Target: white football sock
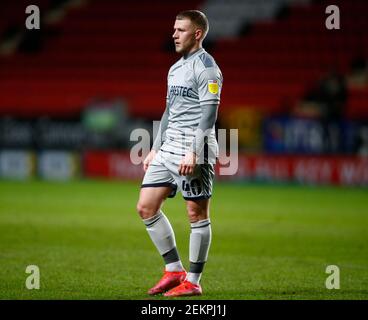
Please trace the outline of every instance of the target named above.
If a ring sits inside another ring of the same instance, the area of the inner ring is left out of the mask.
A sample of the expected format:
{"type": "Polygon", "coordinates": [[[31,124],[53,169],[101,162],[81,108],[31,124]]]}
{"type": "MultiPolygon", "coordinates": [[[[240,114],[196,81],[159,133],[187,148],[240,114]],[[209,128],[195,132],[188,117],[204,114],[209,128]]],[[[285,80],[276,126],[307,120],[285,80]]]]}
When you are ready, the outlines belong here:
{"type": "Polygon", "coordinates": [[[194,284],[197,284],[198,285],[200,281],[202,273],[196,273],[188,272],[186,278],[186,280],[194,284]]]}
{"type": "Polygon", "coordinates": [[[181,261],[179,259],[178,261],[166,264],[165,266],[165,270],[171,272],[183,271],[184,269],[184,268],[181,261]]]}
{"type": "Polygon", "coordinates": [[[191,224],[190,244],[189,249],[190,249],[189,253],[190,267],[189,272],[187,275],[187,280],[193,283],[198,284],[200,280],[204,265],[207,260],[210,246],[211,242],[212,234],[211,228],[210,219],[206,219],[191,224]]]}
{"type": "Polygon", "coordinates": [[[152,217],[147,219],[143,219],[144,224],[146,225],[146,229],[152,241],[156,247],[159,252],[163,257],[166,265],[165,268],[168,271],[179,271],[184,270],[178,254],[176,247],[175,235],[171,225],[169,221],[162,211],[160,210],[157,214],[152,217]]]}

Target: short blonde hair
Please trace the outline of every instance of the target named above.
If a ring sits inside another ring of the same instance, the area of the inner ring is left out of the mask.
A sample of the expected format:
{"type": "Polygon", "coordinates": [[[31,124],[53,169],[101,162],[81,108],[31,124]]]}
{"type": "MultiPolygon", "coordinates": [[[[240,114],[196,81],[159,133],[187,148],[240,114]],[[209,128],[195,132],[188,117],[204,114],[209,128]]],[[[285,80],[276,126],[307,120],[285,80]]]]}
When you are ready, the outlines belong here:
{"type": "Polygon", "coordinates": [[[177,14],[176,19],[179,20],[188,19],[203,31],[204,34],[203,39],[205,38],[209,30],[209,23],[207,18],[205,14],[202,12],[198,10],[185,10],[177,14]]]}

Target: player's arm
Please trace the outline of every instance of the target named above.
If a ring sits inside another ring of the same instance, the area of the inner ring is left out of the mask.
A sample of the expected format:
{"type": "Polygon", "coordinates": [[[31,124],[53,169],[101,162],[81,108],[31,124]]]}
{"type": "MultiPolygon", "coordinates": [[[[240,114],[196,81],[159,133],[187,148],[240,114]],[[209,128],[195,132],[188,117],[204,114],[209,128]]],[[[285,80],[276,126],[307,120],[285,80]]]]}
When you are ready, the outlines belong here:
{"type": "Polygon", "coordinates": [[[157,135],[155,139],[153,144],[152,149],[153,150],[157,152],[160,148],[164,140],[165,133],[167,129],[168,125],[169,109],[168,104],[166,104],[166,107],[161,119],[157,135]]]}
{"type": "Polygon", "coordinates": [[[164,139],[164,137],[168,124],[168,117],[169,115],[168,104],[166,104],[166,107],[161,119],[157,135],[153,143],[152,149],[145,159],[143,163],[143,168],[145,172],[148,168],[151,162],[160,148],[164,139]]]}
{"type": "Polygon", "coordinates": [[[201,104],[202,115],[197,129],[195,135],[194,139],[189,151],[185,156],[181,163],[179,167],[179,175],[185,175],[192,174],[194,170],[196,163],[196,158],[199,157],[202,152],[205,142],[206,138],[210,134],[211,130],[215,124],[217,117],[219,103],[215,102],[202,105],[201,104]]]}
{"type": "Polygon", "coordinates": [[[197,161],[197,157],[200,157],[205,143],[206,138],[210,134],[211,130],[215,124],[217,117],[218,109],[220,101],[220,95],[222,83],[222,77],[216,68],[207,68],[202,71],[198,77],[198,88],[200,104],[202,109],[202,115],[197,129],[195,133],[195,137],[189,151],[183,159],[179,167],[179,174],[183,175],[192,174],[197,161]]]}
{"type": "Polygon", "coordinates": [[[210,134],[212,129],[215,124],[217,117],[218,110],[219,104],[218,102],[214,102],[210,104],[201,105],[202,115],[197,129],[195,135],[193,142],[190,149],[196,156],[200,156],[202,152],[206,139],[210,134]]]}

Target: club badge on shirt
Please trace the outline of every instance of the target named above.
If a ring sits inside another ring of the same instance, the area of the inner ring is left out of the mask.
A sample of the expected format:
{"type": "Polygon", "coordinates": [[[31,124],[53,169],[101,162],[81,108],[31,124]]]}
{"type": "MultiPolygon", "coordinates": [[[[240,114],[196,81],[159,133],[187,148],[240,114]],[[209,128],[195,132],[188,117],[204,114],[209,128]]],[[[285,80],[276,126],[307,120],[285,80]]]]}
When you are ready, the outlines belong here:
{"type": "Polygon", "coordinates": [[[208,91],[213,94],[217,94],[219,89],[219,87],[217,81],[218,80],[208,80],[208,91]]]}

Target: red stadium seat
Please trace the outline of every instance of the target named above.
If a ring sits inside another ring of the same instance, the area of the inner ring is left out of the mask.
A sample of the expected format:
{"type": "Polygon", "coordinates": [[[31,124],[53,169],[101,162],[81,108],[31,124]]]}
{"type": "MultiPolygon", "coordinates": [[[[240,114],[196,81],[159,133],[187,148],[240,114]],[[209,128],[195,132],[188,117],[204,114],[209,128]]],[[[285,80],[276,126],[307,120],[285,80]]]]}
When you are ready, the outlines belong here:
{"type": "MultiPolygon", "coordinates": [[[[69,9],[64,19],[52,27],[59,32],[53,37],[48,37],[41,53],[30,55],[18,53],[12,56],[0,58],[0,115],[7,114],[37,116],[46,114],[56,116],[77,116],[94,97],[123,97],[129,103],[131,112],[138,116],[158,119],[164,107],[166,90],[166,78],[168,69],[178,56],[171,52],[165,52],[164,48],[170,40],[174,16],[182,7],[180,3],[172,1],[154,3],[150,1],[91,1],[84,6],[69,9]]],[[[272,114],[284,112],[286,107],[297,103],[303,96],[306,89],[333,67],[346,74],[350,71],[351,62],[358,54],[368,56],[367,18],[368,3],[362,0],[351,2],[337,1],[344,13],[343,29],[330,31],[324,27],[324,4],[315,3],[291,7],[289,16],[283,19],[255,24],[248,35],[240,38],[219,40],[213,49],[213,53],[224,75],[224,87],[222,99],[222,108],[224,112],[240,105],[250,105],[272,114]]],[[[2,10],[0,14],[0,29],[10,17],[23,24],[25,1],[6,1],[8,13],[2,10]]],[[[360,114],[368,116],[363,103],[368,103],[366,94],[352,92],[349,96],[348,116],[356,117],[360,114]]],[[[197,7],[202,1],[188,0],[185,7],[197,7]]],[[[50,1],[40,0],[32,2],[47,7],[50,1]]]]}

